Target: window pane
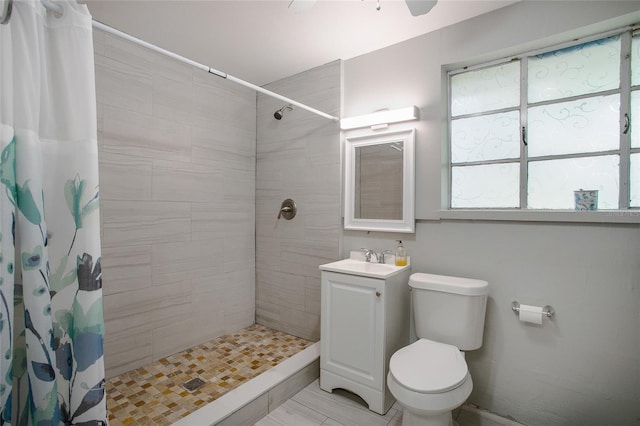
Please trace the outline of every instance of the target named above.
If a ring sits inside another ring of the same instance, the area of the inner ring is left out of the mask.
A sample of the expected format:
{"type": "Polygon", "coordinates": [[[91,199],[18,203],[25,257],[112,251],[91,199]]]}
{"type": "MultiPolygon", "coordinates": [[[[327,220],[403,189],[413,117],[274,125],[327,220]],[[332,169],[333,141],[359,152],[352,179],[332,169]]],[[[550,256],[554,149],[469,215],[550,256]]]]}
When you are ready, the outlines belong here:
{"type": "Polygon", "coordinates": [[[632,91],[631,94],[631,111],[630,109],[631,117],[631,147],[640,148],[640,91],[632,91]]]}
{"type": "Polygon", "coordinates": [[[513,208],[519,206],[519,163],[514,163],[502,164],[452,167],[452,185],[451,208],[513,208]]]}
{"type": "Polygon", "coordinates": [[[530,108],[528,112],[529,125],[528,130],[528,152],[530,157],[573,153],[594,152],[616,149],[619,147],[619,120],[620,98],[618,94],[614,95],[581,99],[576,101],[553,104],[530,108]]]}
{"type": "Polygon", "coordinates": [[[519,111],[452,120],[451,125],[451,161],[455,163],[512,158],[518,158],[520,154],[519,144],[520,140],[519,111]]]}
{"type": "Polygon", "coordinates": [[[631,154],[630,177],[630,207],[640,207],[640,154],[631,154]]]}
{"type": "Polygon", "coordinates": [[[598,197],[598,209],[618,209],[619,173],[618,169],[619,155],[605,156],[530,162],[528,170],[529,178],[528,207],[536,209],[574,209],[574,196],[573,191],[582,189],[587,190],[599,190],[598,197]]]}
{"type": "Polygon", "coordinates": [[[636,32],[633,36],[631,50],[632,48],[631,59],[631,64],[632,72],[631,70],[632,81],[632,85],[640,85],[640,32],[636,32]]]}
{"type": "Polygon", "coordinates": [[[620,36],[615,36],[531,57],[528,62],[528,101],[531,103],[599,92],[618,88],[620,84],[619,70],[620,60],[620,36]]]}
{"type": "Polygon", "coordinates": [[[451,76],[451,115],[456,116],[519,106],[520,63],[517,61],[480,70],[467,72],[451,76]]]}

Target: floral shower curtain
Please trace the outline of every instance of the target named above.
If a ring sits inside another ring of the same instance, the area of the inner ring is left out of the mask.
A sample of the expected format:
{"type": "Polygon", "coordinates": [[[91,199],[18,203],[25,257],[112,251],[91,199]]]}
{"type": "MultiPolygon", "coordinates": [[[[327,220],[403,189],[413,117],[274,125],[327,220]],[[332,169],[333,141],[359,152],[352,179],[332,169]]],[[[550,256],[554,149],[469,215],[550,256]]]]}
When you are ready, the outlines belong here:
{"type": "Polygon", "coordinates": [[[107,425],[104,384],[103,343],[103,315],[98,200],[98,174],[95,90],[91,18],[86,7],[71,1],[55,2],[64,8],[62,14],[47,12],[38,0],[15,0],[9,24],[0,26],[0,424],[25,425],[107,425]]]}

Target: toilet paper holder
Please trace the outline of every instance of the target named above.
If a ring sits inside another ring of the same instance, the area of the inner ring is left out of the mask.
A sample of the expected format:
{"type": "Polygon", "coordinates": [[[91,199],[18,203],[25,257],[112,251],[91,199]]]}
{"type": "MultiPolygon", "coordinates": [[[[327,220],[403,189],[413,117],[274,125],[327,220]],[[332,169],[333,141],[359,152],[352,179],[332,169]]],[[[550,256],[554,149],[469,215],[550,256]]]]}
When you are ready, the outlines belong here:
{"type": "MultiPolygon", "coordinates": [[[[545,305],[542,309],[542,314],[549,318],[553,317],[555,313],[555,311],[553,307],[549,305],[545,305]]],[[[516,301],[512,301],[512,309],[515,313],[519,313],[520,311],[520,303],[516,301]]]]}

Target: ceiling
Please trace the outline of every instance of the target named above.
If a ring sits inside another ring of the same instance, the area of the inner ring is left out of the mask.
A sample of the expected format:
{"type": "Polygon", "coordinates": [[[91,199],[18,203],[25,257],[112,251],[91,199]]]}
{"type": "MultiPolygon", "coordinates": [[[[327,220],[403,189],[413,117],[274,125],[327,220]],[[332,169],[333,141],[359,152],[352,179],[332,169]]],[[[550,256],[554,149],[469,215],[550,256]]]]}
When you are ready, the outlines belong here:
{"type": "Polygon", "coordinates": [[[488,12],[513,3],[519,0],[440,0],[428,14],[417,17],[412,16],[403,0],[380,0],[381,9],[376,11],[376,0],[319,0],[306,12],[296,12],[288,7],[290,0],[207,0],[199,1],[177,0],[85,0],[94,19],[161,47],[259,86],[338,59],[349,59],[488,12]]]}

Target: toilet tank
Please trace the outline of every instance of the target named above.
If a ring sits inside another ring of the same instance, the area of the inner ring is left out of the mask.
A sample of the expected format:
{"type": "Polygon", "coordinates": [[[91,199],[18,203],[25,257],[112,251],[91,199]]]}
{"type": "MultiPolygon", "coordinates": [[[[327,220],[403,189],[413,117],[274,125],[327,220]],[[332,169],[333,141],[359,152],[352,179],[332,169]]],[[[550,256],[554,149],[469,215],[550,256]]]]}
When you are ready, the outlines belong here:
{"type": "Polygon", "coordinates": [[[453,345],[464,351],[479,349],[482,345],[488,289],[488,282],[481,280],[420,273],[415,273],[410,276],[409,284],[411,288],[414,326],[418,338],[423,338],[453,345]]]}

